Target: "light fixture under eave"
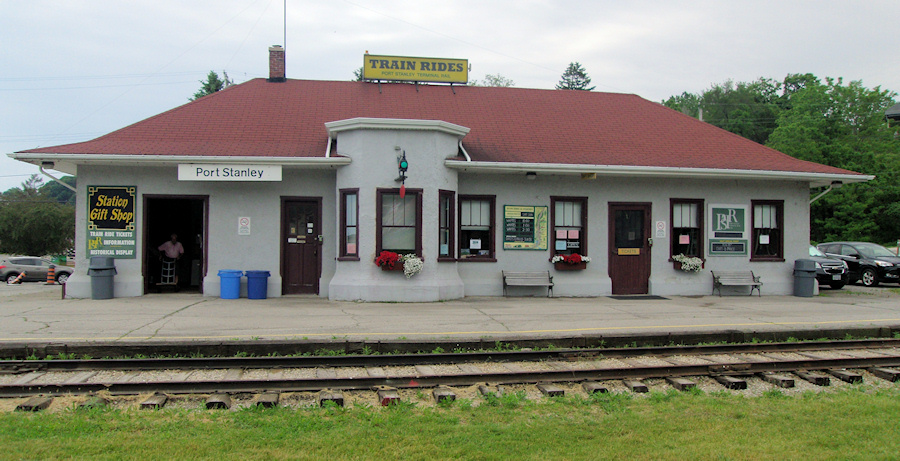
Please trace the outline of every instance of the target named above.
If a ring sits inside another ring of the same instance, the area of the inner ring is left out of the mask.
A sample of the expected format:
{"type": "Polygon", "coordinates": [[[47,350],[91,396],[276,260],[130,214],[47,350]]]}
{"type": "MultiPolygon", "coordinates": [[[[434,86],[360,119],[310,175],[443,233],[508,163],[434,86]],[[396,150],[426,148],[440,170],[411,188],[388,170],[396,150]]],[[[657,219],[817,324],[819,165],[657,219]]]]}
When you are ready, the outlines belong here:
{"type": "Polygon", "coordinates": [[[526,172],[526,179],[531,180],[537,179],[536,178],[537,175],[536,172],[526,172]]]}

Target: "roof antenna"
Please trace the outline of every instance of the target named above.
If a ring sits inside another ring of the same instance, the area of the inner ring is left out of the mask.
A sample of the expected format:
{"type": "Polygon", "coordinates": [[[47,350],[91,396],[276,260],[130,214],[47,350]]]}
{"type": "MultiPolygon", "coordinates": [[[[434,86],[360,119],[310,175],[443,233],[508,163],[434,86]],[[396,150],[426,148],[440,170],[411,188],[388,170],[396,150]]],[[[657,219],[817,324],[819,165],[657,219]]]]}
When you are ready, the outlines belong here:
{"type": "Polygon", "coordinates": [[[285,50],[287,48],[286,43],[286,1],[288,0],[283,0],[283,41],[285,50]]]}

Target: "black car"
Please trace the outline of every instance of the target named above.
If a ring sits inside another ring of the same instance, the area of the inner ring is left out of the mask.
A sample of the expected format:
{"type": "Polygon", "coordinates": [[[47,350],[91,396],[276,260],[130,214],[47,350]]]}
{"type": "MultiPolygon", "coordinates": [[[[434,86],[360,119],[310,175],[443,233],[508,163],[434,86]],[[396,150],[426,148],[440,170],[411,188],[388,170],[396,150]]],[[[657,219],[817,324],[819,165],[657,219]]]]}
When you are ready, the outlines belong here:
{"type": "Polygon", "coordinates": [[[833,289],[841,289],[848,281],[848,265],[843,261],[839,259],[829,257],[815,247],[809,246],[809,259],[816,261],[816,277],[820,285],[828,285],[833,289]]]}
{"type": "Polygon", "coordinates": [[[816,247],[828,256],[838,258],[847,263],[849,270],[849,283],[860,281],[866,286],[876,286],[881,282],[900,283],[900,258],[894,253],[880,245],[863,242],[830,242],[820,244],[816,247]]]}

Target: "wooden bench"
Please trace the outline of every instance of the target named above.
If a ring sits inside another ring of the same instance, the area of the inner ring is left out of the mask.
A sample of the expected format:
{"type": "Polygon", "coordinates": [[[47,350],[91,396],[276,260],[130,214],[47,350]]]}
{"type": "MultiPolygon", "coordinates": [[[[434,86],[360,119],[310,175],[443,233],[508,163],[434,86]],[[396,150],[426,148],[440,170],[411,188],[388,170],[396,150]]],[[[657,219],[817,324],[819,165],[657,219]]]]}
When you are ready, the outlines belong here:
{"type": "Polygon", "coordinates": [[[512,286],[546,286],[548,289],[548,297],[552,297],[552,291],[554,284],[549,271],[531,272],[520,272],[502,271],[503,281],[503,293],[506,297],[508,293],[507,287],[512,286]]]}
{"type": "Polygon", "coordinates": [[[760,276],[755,276],[752,271],[712,271],[713,281],[713,295],[717,289],[721,298],[721,286],[751,286],[750,296],[755,288],[759,294],[757,295],[761,297],[760,287],[764,284],[760,281],[760,276]]]}

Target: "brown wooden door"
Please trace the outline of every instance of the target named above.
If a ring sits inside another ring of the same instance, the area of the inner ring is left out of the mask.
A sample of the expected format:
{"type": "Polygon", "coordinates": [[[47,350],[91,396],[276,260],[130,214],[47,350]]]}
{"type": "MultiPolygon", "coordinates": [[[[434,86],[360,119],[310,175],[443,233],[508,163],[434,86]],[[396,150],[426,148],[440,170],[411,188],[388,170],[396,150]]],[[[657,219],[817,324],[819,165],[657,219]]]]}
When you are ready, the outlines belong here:
{"type": "Polygon", "coordinates": [[[321,263],[321,202],[317,200],[285,199],[282,205],[282,266],[283,294],[318,294],[321,263]]]}
{"type": "Polygon", "coordinates": [[[650,219],[651,205],[647,203],[610,203],[609,208],[609,243],[610,253],[608,269],[612,284],[612,294],[647,294],[649,289],[650,263],[650,219]]]}

